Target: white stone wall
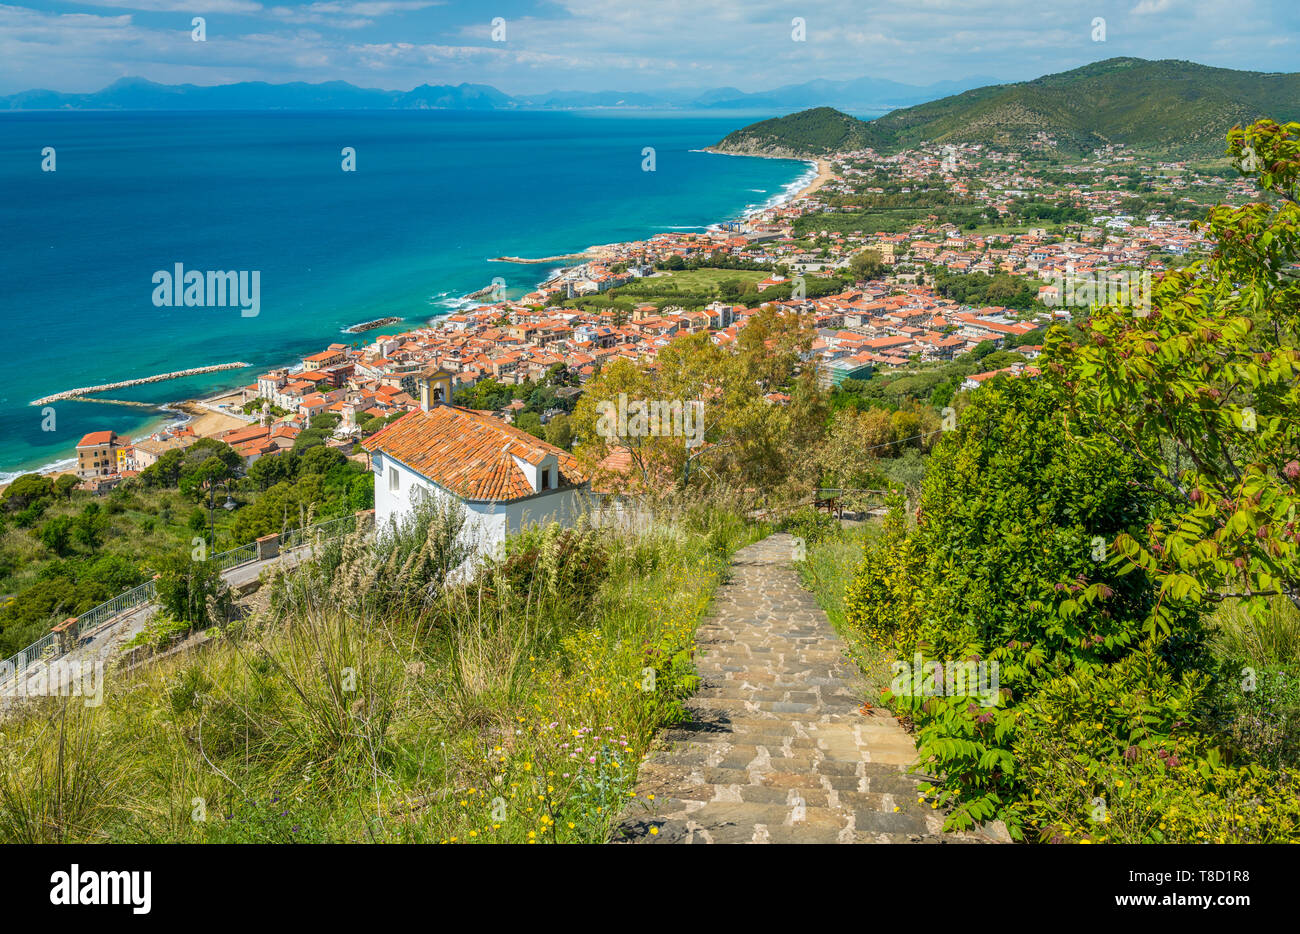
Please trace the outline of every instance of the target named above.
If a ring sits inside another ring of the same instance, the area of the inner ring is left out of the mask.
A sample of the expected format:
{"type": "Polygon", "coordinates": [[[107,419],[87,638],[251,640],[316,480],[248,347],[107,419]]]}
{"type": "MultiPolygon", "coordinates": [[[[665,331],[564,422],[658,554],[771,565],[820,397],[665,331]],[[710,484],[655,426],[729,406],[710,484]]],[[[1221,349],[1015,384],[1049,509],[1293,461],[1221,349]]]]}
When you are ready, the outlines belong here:
{"type": "MultiPolygon", "coordinates": [[[[588,504],[587,492],[571,489],[551,491],[510,503],[461,502],[468,514],[463,538],[478,554],[490,553],[509,535],[516,534],[525,526],[546,524],[553,521],[570,527],[588,504]]],[[[396,519],[399,524],[412,513],[415,498],[423,495],[442,499],[453,496],[439,486],[406,466],[376,451],[371,458],[374,466],[376,526],[381,529],[396,519]],[[397,489],[390,488],[392,474],[397,475],[397,489]]]]}

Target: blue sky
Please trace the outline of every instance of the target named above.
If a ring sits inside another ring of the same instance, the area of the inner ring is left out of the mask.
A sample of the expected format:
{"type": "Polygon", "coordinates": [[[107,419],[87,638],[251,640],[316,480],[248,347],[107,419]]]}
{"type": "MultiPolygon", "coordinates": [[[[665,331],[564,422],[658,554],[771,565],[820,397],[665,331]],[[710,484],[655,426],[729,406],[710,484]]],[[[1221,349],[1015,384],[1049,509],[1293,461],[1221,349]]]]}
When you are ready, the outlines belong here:
{"type": "Polygon", "coordinates": [[[476,0],[323,0],[295,4],[274,0],[0,0],[0,94],[35,87],[89,92],[127,75],[168,83],[218,84],[246,80],[277,82],[343,80],[369,87],[408,89],[421,83],[486,83],[516,95],[554,90],[644,90],[733,86],[750,92],[820,78],[883,77],[915,85],[975,75],[1016,81],[1118,55],[1186,59],[1217,66],[1269,71],[1300,70],[1300,4],[1295,0],[894,0],[476,0]],[[206,18],[207,42],[191,41],[191,18],[206,18]],[[1099,16],[1106,20],[1106,42],[1093,41],[1092,20],[1099,16]],[[798,16],[806,23],[806,42],[793,41],[791,21],[798,16]],[[491,20],[505,19],[505,41],[493,41],[491,20]]]}

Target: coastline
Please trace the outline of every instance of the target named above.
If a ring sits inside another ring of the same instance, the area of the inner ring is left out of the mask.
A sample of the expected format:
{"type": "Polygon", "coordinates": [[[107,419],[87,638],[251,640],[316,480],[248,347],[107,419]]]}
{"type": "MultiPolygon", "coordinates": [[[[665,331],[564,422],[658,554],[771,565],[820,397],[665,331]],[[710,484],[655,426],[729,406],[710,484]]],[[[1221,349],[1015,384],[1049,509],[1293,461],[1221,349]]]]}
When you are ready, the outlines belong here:
{"type": "Polygon", "coordinates": [[[234,417],[213,411],[203,406],[237,401],[242,392],[226,390],[217,395],[169,404],[169,409],[183,413],[188,417],[181,422],[200,437],[209,437],[239,427],[246,427],[249,423],[234,417]]]}
{"type": "Polygon", "coordinates": [[[817,159],[815,163],[817,167],[817,174],[810,184],[795,195],[791,200],[797,200],[805,198],[819,190],[830,181],[837,179],[832,170],[832,165],[829,160],[817,159]]]}
{"type": "MultiPolygon", "coordinates": [[[[213,437],[224,432],[248,424],[239,419],[203,408],[204,404],[216,405],[224,401],[238,400],[240,394],[239,390],[222,389],[217,394],[197,399],[169,402],[158,406],[161,424],[151,426],[130,438],[132,443],[142,440],[161,430],[184,426],[188,426],[199,438],[213,437]]],[[[25,474],[36,474],[54,477],[76,473],[76,457],[74,456],[57,460],[33,469],[6,472],[4,479],[0,479],[0,493],[16,478],[25,474]]]]}
{"type": "MultiPolygon", "coordinates": [[[[166,428],[188,426],[198,437],[211,437],[247,423],[235,418],[203,408],[204,404],[214,405],[239,397],[239,390],[234,387],[222,387],[209,396],[167,402],[157,406],[162,422],[140,430],[131,440],[138,441],[166,428]]],[[[740,217],[746,218],[778,206],[808,197],[834,178],[829,160],[805,159],[766,155],[752,155],[757,158],[770,158],[801,162],[809,167],[809,172],[788,184],[785,190],[764,204],[750,206],[741,211],[740,217]],[[790,187],[806,179],[806,183],[796,191],[789,191],[790,187]]],[[[509,256],[494,257],[489,261],[531,265],[542,265],[580,259],[575,265],[600,261],[603,255],[622,241],[608,243],[589,246],[585,250],[532,259],[509,256]]],[[[0,472],[0,491],[21,474],[32,473],[55,476],[75,473],[75,449],[72,456],[58,459],[38,467],[0,472]]],[[[489,287],[465,294],[461,299],[466,307],[477,307],[485,303],[477,299],[493,287],[489,287]]],[[[739,153],[726,153],[706,147],[700,151],[723,155],[751,155],[739,153]]],[[[387,326],[386,318],[383,324],[362,321],[361,327],[373,324],[375,329],[387,326]]],[[[716,227],[724,221],[716,221],[708,227],[716,227]]],[[[342,333],[365,333],[345,329],[342,333]]],[[[537,284],[553,278],[554,272],[537,284]]]]}
{"type": "Polygon", "coordinates": [[[592,257],[588,251],[536,258],[526,258],[511,256],[502,256],[491,258],[488,262],[499,262],[519,264],[543,264],[576,260],[586,260],[592,257]]]}
{"type": "Polygon", "coordinates": [[[815,174],[808,184],[788,198],[775,200],[769,207],[808,197],[834,178],[831,161],[820,157],[806,158],[763,153],[746,153],[730,152],[710,147],[706,147],[698,151],[717,155],[772,159],[803,162],[815,169],[815,174]]]}

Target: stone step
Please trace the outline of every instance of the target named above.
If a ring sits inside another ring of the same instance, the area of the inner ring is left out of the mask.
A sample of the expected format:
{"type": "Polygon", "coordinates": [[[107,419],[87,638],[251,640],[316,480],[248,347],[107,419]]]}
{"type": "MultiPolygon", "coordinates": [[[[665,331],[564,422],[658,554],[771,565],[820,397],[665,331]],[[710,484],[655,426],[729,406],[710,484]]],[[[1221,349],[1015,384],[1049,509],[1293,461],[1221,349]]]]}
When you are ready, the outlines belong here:
{"type": "Polygon", "coordinates": [[[801,587],[790,561],[789,536],[775,535],[736,553],[732,578],[718,589],[712,613],[697,633],[700,690],[684,704],[692,719],[664,732],[653,756],[639,770],[636,801],[630,803],[620,828],[620,839],[662,843],[899,843],[964,841],[984,836],[941,834],[943,813],[917,800],[920,777],[907,771],[917,758],[913,740],[892,716],[868,704],[864,682],[813,596],[801,587]]]}

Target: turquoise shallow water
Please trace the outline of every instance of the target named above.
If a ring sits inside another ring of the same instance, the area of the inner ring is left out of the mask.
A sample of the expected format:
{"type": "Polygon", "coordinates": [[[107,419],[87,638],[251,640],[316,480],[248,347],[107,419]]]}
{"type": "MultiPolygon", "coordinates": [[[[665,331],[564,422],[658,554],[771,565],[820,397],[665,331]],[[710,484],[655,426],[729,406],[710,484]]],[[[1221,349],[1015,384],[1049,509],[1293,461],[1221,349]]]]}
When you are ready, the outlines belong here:
{"type": "MultiPolygon", "coordinates": [[[[758,115],[400,112],[336,113],[13,113],[0,115],[0,321],[11,340],[0,360],[0,476],[65,459],[84,432],[108,428],[131,436],[158,420],[149,409],[73,402],[55,404],[55,431],[30,400],[64,390],[235,360],[265,368],[336,341],[364,341],[375,335],[341,335],[345,326],[392,314],[410,328],[456,306],[458,298],[502,275],[513,292],[527,290],[543,276],[547,267],[488,262],[498,255],[543,256],[735,218],[795,187],[808,170],[804,163],[695,152],[758,115]],[[258,270],[261,311],[247,318],[235,307],[156,307],[152,276],[179,263],[193,270],[258,270]],[[342,172],[342,148],[355,148],[357,172],[342,172]],[[40,171],[43,148],[54,147],[57,171],[40,171]],[[642,149],[655,148],[656,172],[642,172],[642,149]]],[[[112,397],[160,404],[251,381],[255,368],[114,390],[112,397]]]]}

